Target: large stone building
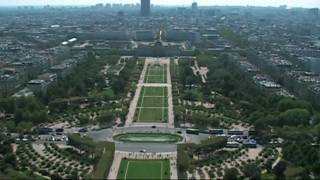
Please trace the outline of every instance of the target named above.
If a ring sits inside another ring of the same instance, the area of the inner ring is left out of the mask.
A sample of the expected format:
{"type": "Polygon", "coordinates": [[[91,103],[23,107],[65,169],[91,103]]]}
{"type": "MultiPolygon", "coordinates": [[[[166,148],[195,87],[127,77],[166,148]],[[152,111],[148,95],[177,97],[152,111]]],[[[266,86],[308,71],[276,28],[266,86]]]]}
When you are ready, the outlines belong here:
{"type": "Polygon", "coordinates": [[[184,43],[173,43],[157,41],[155,42],[147,42],[139,43],[138,47],[135,50],[135,55],[140,56],[162,57],[179,56],[187,56],[194,55],[194,49],[190,48],[186,48],[187,45],[184,43]]]}
{"type": "Polygon", "coordinates": [[[199,34],[193,31],[185,30],[167,30],[165,34],[165,40],[169,41],[170,42],[181,42],[185,41],[196,42],[198,39],[199,34]]]}

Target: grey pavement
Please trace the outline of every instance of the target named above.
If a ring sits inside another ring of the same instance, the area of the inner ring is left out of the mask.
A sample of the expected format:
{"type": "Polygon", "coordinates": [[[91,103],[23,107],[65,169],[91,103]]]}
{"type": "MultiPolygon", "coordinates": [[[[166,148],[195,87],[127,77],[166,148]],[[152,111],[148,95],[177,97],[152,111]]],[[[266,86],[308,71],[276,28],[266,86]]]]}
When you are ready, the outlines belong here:
{"type": "Polygon", "coordinates": [[[116,143],[116,149],[117,151],[136,152],[140,152],[140,150],[146,150],[146,153],[163,152],[175,152],[177,148],[177,146],[176,144],[172,144],[154,143],[116,143]]]}

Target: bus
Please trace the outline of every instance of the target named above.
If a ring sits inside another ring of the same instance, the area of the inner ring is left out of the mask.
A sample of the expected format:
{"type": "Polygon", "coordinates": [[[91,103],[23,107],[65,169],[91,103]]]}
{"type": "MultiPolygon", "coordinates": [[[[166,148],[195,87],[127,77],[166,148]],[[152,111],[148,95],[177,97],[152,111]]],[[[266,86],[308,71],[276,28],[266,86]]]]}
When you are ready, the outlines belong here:
{"type": "Polygon", "coordinates": [[[186,131],[187,134],[192,134],[199,135],[199,131],[200,133],[199,129],[188,128],[186,131]]]}

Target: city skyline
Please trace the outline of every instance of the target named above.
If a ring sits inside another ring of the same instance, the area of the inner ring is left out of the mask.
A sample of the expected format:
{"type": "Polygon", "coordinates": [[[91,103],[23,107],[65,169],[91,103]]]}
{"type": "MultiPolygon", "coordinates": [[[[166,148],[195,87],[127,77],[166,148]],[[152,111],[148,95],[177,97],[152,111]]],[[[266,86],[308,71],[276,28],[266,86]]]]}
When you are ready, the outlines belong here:
{"type": "MultiPolygon", "coordinates": [[[[320,1],[316,0],[303,0],[305,1],[297,0],[280,0],[282,1],[276,0],[254,0],[256,1],[248,0],[231,0],[225,1],[221,0],[217,0],[213,2],[210,0],[200,0],[196,1],[192,0],[176,0],[166,1],[156,0],[152,0],[151,3],[158,5],[176,5],[189,6],[193,2],[197,2],[201,6],[207,6],[214,5],[223,6],[227,5],[232,6],[248,6],[246,5],[255,6],[275,6],[286,5],[290,7],[306,7],[304,8],[320,7],[320,1]]],[[[121,3],[125,4],[132,3],[139,3],[141,0],[116,0],[118,1],[112,0],[76,0],[78,1],[70,0],[2,0],[0,6],[10,6],[33,5],[40,5],[38,6],[47,5],[91,5],[99,3],[121,3]]]]}

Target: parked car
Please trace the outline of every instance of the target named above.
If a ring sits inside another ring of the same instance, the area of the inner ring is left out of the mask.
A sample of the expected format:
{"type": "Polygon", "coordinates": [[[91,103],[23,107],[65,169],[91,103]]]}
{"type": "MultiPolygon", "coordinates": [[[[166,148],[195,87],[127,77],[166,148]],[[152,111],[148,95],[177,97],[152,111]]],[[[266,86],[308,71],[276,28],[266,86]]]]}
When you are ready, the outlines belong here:
{"type": "Polygon", "coordinates": [[[140,152],[142,153],[146,153],[146,150],[145,149],[141,149],[140,152]]]}
{"type": "Polygon", "coordinates": [[[58,128],[54,131],[57,133],[61,133],[64,132],[64,129],[62,128],[58,128]]]}
{"type": "Polygon", "coordinates": [[[87,128],[83,128],[77,131],[80,133],[84,133],[89,131],[88,130],[87,128]]]}

